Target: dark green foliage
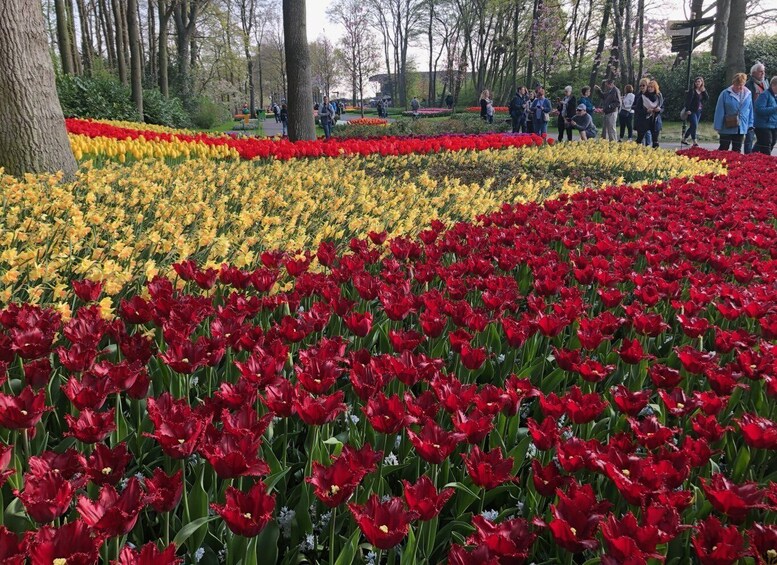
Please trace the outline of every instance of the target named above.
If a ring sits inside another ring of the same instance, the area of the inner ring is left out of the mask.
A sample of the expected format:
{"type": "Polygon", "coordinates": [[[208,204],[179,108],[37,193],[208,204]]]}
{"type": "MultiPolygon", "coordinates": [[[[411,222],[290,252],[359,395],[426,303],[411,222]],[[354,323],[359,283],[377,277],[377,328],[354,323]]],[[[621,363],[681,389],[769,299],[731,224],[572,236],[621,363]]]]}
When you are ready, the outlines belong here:
{"type": "Polygon", "coordinates": [[[192,115],[192,120],[195,126],[202,129],[210,129],[226,121],[230,118],[230,114],[227,108],[222,105],[218,105],[208,98],[202,97],[197,101],[196,109],[192,115]]]}
{"type": "Polygon", "coordinates": [[[761,62],[766,66],[767,74],[767,81],[771,77],[777,74],[777,35],[760,34],[747,39],[745,46],[745,59],[748,73],[751,66],[756,62],[761,62]]]}
{"type": "MultiPolygon", "coordinates": [[[[90,78],[78,76],[59,76],[57,82],[57,88],[64,115],[70,117],[119,120],[128,121],[141,121],[139,116],[132,102],[129,88],[123,85],[115,78],[107,74],[99,74],[90,78]]],[[[191,127],[191,120],[185,111],[179,99],[175,98],[165,100],[157,89],[144,90],[144,119],[146,123],[178,127],[191,127]]]]}

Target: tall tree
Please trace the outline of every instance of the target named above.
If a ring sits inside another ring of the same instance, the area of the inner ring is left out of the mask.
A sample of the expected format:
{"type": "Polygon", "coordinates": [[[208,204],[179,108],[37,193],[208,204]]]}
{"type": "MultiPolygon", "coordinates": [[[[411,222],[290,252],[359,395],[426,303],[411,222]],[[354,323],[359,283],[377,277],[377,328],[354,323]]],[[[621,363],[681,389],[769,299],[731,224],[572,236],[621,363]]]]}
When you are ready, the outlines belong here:
{"type": "Polygon", "coordinates": [[[173,16],[176,28],[177,69],[179,93],[184,104],[188,107],[193,106],[193,80],[191,74],[192,59],[196,56],[196,49],[191,49],[195,39],[196,24],[201,11],[207,5],[209,0],[173,0],[173,16]]]}
{"type": "Polygon", "coordinates": [[[169,22],[173,13],[174,5],[167,0],[157,0],[158,15],[159,23],[158,62],[158,69],[159,87],[162,94],[165,99],[169,98],[169,62],[168,39],[169,22]]]}
{"type": "Polygon", "coordinates": [[[252,31],[255,25],[257,5],[257,0],[238,0],[237,7],[239,10],[239,17],[242,34],[242,44],[246,61],[248,78],[249,102],[251,116],[255,115],[255,96],[254,73],[254,58],[251,52],[251,45],[252,31]]]}
{"type": "Polygon", "coordinates": [[[357,105],[358,81],[358,74],[360,51],[364,45],[364,40],[368,30],[368,6],[360,0],[346,0],[342,2],[333,4],[327,12],[329,19],[342,25],[344,32],[342,42],[344,66],[347,68],[351,84],[353,104],[357,105]]]}
{"type": "Polygon", "coordinates": [[[91,74],[93,54],[93,45],[90,28],[90,18],[84,0],[77,0],[77,4],[81,36],[81,44],[83,68],[84,72],[87,76],[91,74]]]}
{"type": "Polygon", "coordinates": [[[122,9],[121,0],[112,0],[112,5],[115,27],[116,53],[119,78],[123,84],[127,84],[128,80],[127,65],[128,63],[126,55],[124,25],[124,19],[122,15],[122,9]]]}
{"type": "Polygon", "coordinates": [[[65,4],[65,0],[55,0],[55,9],[57,24],[57,39],[60,56],[60,61],[63,73],[69,75],[74,73],[72,45],[70,39],[68,24],[68,18],[65,4]]]}
{"type": "Polygon", "coordinates": [[[305,0],[283,0],[283,19],[284,41],[289,88],[287,99],[289,117],[288,122],[289,137],[291,141],[302,140],[315,140],[315,127],[312,108],[312,92],[309,50],[307,38],[306,13],[305,0]]]}
{"type": "Polygon", "coordinates": [[[4,127],[0,128],[0,165],[8,173],[18,176],[28,172],[50,172],[63,171],[66,178],[72,177],[78,167],[71,149],[60,104],[57,96],[53,64],[49,54],[41,3],[37,0],[4,0],[0,5],[0,113],[3,117],[4,127]]]}
{"type": "Polygon", "coordinates": [[[728,30],[728,23],[730,14],[731,0],[716,0],[715,27],[713,37],[712,50],[712,54],[715,59],[720,62],[725,60],[727,48],[728,30]]]}
{"type": "Polygon", "coordinates": [[[730,16],[728,22],[728,29],[727,44],[725,62],[727,83],[731,81],[735,74],[745,71],[744,40],[747,0],[730,0],[730,16]]]}
{"type": "Polygon", "coordinates": [[[334,46],[329,39],[322,35],[314,42],[310,45],[311,51],[311,73],[313,84],[319,88],[326,96],[330,96],[331,91],[336,82],[337,78],[338,61],[336,55],[334,46]]]}
{"type": "Polygon", "coordinates": [[[127,22],[130,53],[131,79],[131,89],[132,99],[142,122],[144,116],[143,107],[142,72],[142,66],[141,43],[138,16],[138,9],[137,0],[127,0],[127,22]]]}

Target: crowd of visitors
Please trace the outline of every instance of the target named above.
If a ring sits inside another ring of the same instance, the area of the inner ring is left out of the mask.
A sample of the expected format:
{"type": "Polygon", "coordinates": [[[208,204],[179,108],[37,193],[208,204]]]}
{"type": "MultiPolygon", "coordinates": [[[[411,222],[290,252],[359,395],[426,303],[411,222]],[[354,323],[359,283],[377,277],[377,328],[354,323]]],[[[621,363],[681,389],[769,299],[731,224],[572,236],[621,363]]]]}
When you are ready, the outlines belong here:
{"type": "MultiPolygon", "coordinates": [[[[593,119],[593,114],[603,114],[601,138],[611,141],[633,141],[655,148],[659,147],[665,108],[665,98],[657,81],[646,77],[641,79],[636,92],[632,85],[626,85],[622,93],[611,78],[593,88],[600,104],[595,105],[590,87],[581,88],[579,99],[575,97],[572,86],[566,86],[562,95],[552,105],[542,86],[538,85],[531,91],[523,85],[518,88],[508,106],[513,132],[547,134],[549,122],[553,119],[558,131],[557,141],[572,140],[574,130],[578,131],[581,140],[597,138],[598,132],[593,119]]],[[[765,65],[757,63],[750,69],[750,77],[741,72],[735,76],[731,85],[720,94],[715,107],[713,123],[720,140],[719,149],[770,154],[777,143],[777,76],[767,83],[765,65]]],[[[681,140],[682,145],[698,147],[698,133],[702,112],[710,100],[703,77],[699,76],[685,95],[680,118],[689,125],[681,140]]],[[[481,117],[489,123],[493,123],[493,101],[489,91],[485,89],[480,97],[481,117]]]]}

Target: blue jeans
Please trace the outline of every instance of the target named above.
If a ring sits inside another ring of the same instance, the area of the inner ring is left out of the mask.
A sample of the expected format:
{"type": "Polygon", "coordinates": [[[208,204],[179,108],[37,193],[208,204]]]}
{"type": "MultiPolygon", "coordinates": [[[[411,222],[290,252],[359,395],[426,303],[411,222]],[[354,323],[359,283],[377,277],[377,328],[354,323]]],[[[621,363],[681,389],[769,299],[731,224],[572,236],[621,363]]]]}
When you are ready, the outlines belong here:
{"type": "Polygon", "coordinates": [[[328,139],[331,137],[332,122],[328,119],[326,119],[321,121],[321,124],[324,131],[325,138],[328,139]]]}
{"type": "Polygon", "coordinates": [[[701,110],[694,112],[690,113],[688,117],[689,121],[689,127],[685,134],[685,138],[690,137],[693,141],[695,143],[697,139],[697,130],[701,115],[701,110]]]}
{"type": "Polygon", "coordinates": [[[744,154],[750,154],[753,152],[753,148],[755,139],[755,133],[753,129],[749,129],[745,136],[744,147],[744,154]]]}
{"type": "Polygon", "coordinates": [[[281,122],[282,126],[282,135],[285,136],[287,135],[287,122],[286,120],[282,120],[281,122]]]}
{"type": "Polygon", "coordinates": [[[547,134],[547,122],[542,119],[543,118],[537,119],[536,117],[532,117],[533,123],[533,133],[539,135],[543,134],[543,133],[547,134]]]}

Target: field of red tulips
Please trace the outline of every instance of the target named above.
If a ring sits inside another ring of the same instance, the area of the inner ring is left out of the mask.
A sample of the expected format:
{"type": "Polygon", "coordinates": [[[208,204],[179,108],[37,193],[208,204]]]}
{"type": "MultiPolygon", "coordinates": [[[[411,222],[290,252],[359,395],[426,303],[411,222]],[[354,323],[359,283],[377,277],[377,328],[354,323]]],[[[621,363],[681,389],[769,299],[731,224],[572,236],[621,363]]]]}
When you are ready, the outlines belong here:
{"type": "Polygon", "coordinates": [[[73,318],[64,323],[54,311],[14,304],[0,311],[0,471],[2,512],[0,562],[14,564],[171,563],[284,564],[597,564],[606,565],[776,563],[777,553],[777,413],[777,159],[695,151],[696,157],[728,159],[729,176],[676,180],[642,188],[610,187],[529,205],[508,205],[471,223],[432,224],[414,240],[373,233],[341,250],[326,242],[310,252],[266,251],[257,269],[203,269],[188,261],[176,264],[174,280],[157,277],[110,315],[100,308],[101,285],[91,281],[73,281],[73,318]]]}

